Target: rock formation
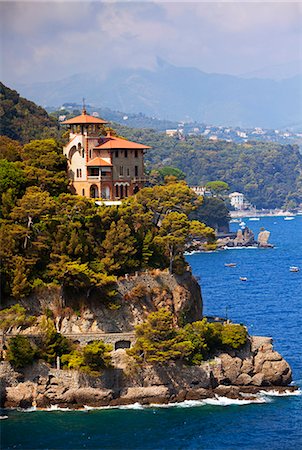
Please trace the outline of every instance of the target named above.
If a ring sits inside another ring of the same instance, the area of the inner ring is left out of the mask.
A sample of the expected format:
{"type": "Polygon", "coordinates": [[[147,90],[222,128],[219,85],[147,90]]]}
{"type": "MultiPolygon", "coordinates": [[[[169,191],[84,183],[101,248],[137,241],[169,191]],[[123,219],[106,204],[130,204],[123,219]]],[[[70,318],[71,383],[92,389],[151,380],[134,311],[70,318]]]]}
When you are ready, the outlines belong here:
{"type": "Polygon", "coordinates": [[[13,370],[7,362],[2,362],[0,366],[0,373],[4,389],[2,399],[2,405],[6,407],[18,407],[27,408],[33,406],[45,408],[55,404],[62,407],[81,408],[85,405],[96,406],[112,406],[136,403],[147,404],[158,404],[176,402],[187,400],[197,400],[211,397],[218,395],[234,398],[246,398],[254,395],[260,390],[271,389],[284,390],[295,389],[287,386],[291,381],[291,371],[290,367],[280,354],[273,350],[272,339],[263,337],[251,337],[246,346],[241,350],[217,354],[213,360],[205,362],[197,366],[187,366],[179,362],[161,365],[155,364],[150,364],[139,366],[135,365],[122,349],[113,352],[113,369],[107,369],[98,377],[92,377],[73,370],[58,370],[50,368],[44,363],[38,363],[19,373],[13,370]]]}

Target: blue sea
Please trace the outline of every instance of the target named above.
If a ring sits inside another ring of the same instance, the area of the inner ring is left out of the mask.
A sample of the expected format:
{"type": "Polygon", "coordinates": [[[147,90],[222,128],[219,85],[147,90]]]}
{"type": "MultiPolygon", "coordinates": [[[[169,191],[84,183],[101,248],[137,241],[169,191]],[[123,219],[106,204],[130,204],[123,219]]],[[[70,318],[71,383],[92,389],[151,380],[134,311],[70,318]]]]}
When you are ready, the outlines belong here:
{"type": "MultiPolygon", "coordinates": [[[[244,404],[239,402],[227,402],[221,399],[212,404],[201,402],[186,402],[178,406],[157,408],[153,407],[143,408],[138,405],[126,408],[78,411],[36,411],[30,412],[4,411],[8,418],[1,421],[2,434],[1,449],[165,449],[262,449],[277,450],[302,449],[302,396],[263,396],[263,403],[244,404]]],[[[286,221],[281,217],[266,217],[256,221],[243,220],[256,233],[263,227],[271,231],[270,241],[275,244],[275,249],[235,249],[203,254],[193,254],[187,258],[201,284],[204,304],[204,314],[209,315],[227,316],[235,322],[244,323],[248,326],[250,334],[270,336],[274,339],[275,349],[281,353],[292,366],[295,384],[302,385],[302,313],[302,271],[292,274],[288,268],[293,265],[302,267],[302,216],[297,216],[294,220],[286,221]],[[224,267],[224,263],[237,263],[235,268],[224,267]],[[248,281],[240,281],[239,277],[246,277],[248,281]]],[[[232,224],[234,230],[238,224],[232,224]]]]}

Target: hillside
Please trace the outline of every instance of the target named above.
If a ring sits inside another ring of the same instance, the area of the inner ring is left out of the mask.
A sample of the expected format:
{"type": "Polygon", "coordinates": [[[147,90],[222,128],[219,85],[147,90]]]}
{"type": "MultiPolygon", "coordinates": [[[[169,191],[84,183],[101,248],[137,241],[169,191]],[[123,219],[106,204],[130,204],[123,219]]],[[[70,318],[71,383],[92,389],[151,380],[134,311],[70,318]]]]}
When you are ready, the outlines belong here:
{"type": "Polygon", "coordinates": [[[162,119],[177,120],[188,120],[209,123],[207,124],[247,127],[282,128],[301,123],[301,96],[297,95],[301,90],[301,77],[298,76],[278,81],[268,79],[246,78],[220,74],[211,74],[203,72],[195,68],[179,67],[168,64],[164,61],[159,61],[156,70],[132,69],[113,71],[105,78],[100,79],[97,75],[89,74],[80,74],[64,79],[53,82],[42,82],[16,86],[26,97],[31,98],[40,105],[54,106],[67,102],[81,102],[83,96],[95,106],[107,107],[131,113],[142,113],[162,119]]]}
{"type": "Polygon", "coordinates": [[[7,87],[4,84],[0,83],[0,135],[4,135],[12,139],[17,140],[23,143],[27,143],[32,139],[47,137],[59,137],[58,124],[56,119],[50,117],[45,110],[34,103],[20,96],[18,92],[7,87]]]}
{"type": "Polygon", "coordinates": [[[115,125],[115,129],[126,138],[141,142],[152,147],[146,156],[146,165],[149,170],[166,166],[174,166],[186,173],[186,180],[189,185],[202,185],[207,182],[219,179],[228,183],[232,191],[239,191],[244,193],[250,202],[260,208],[278,208],[286,204],[297,205],[302,202],[302,158],[297,146],[291,145],[283,145],[275,143],[250,142],[243,144],[239,144],[222,141],[211,141],[201,137],[189,137],[184,140],[168,137],[163,133],[158,133],[152,130],[131,129],[126,127],[115,125]]]}

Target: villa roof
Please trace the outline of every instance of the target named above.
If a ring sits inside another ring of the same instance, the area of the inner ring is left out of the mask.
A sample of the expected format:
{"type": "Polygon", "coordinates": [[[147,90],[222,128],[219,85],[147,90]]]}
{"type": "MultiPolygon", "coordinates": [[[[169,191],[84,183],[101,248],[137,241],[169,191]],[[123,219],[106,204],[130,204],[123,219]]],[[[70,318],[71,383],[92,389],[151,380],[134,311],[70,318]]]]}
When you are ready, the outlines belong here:
{"type": "Polygon", "coordinates": [[[100,144],[93,148],[98,149],[110,150],[113,149],[149,149],[150,147],[146,145],[144,145],[123,139],[115,136],[111,136],[109,132],[106,137],[101,138],[100,144]]]}
{"type": "Polygon", "coordinates": [[[112,164],[99,157],[96,157],[88,162],[87,165],[89,167],[95,167],[100,166],[102,167],[107,166],[112,167],[112,164]]]}
{"type": "Polygon", "coordinates": [[[104,120],[87,114],[85,109],[83,109],[82,114],[71,119],[70,119],[60,123],[63,125],[82,124],[107,124],[108,122],[104,120]]]}

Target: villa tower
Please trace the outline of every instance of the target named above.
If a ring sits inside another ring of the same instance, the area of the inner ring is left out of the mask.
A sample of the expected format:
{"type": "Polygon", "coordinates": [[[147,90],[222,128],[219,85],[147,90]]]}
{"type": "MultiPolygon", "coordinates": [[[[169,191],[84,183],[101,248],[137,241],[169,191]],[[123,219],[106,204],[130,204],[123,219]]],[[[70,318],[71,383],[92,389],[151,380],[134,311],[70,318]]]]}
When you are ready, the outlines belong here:
{"type": "Polygon", "coordinates": [[[92,198],[101,198],[105,200],[118,200],[125,198],[134,194],[144,186],[144,151],[150,147],[126,140],[118,137],[112,136],[109,131],[105,136],[104,127],[108,122],[96,117],[88,115],[84,107],[81,115],[62,122],[62,125],[68,125],[70,130],[69,140],[68,144],[64,147],[63,151],[68,160],[68,174],[73,191],[79,195],[92,198]]]}

